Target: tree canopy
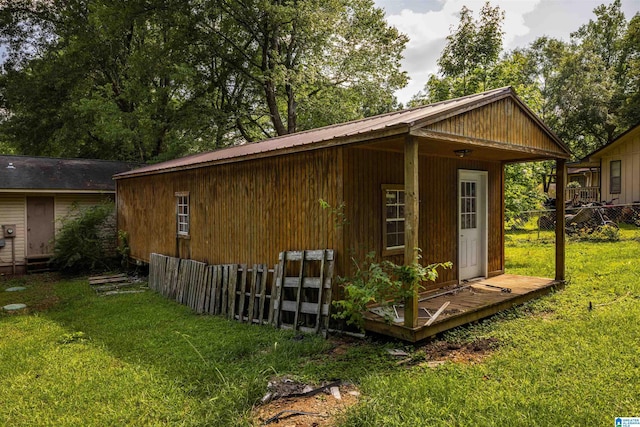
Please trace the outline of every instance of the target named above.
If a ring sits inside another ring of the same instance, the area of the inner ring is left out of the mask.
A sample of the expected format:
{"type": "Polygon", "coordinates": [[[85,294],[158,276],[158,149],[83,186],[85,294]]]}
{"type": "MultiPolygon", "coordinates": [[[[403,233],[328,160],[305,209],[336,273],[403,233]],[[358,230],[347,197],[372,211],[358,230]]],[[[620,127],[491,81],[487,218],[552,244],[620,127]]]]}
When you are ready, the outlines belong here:
{"type": "Polygon", "coordinates": [[[388,111],[398,106],[393,92],[407,84],[407,76],[399,67],[407,38],[385,22],[382,10],[375,8],[372,0],[108,0],[5,0],[0,3],[0,42],[8,51],[0,76],[0,142],[23,154],[126,159],[154,161],[231,144],[253,141],[388,111]]]}

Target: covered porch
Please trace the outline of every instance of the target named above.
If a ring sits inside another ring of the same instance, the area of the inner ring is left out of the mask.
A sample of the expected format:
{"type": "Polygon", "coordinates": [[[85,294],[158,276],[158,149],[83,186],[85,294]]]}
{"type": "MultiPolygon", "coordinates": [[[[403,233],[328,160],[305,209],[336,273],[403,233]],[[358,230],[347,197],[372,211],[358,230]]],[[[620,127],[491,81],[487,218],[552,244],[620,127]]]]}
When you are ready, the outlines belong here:
{"type": "MultiPolygon", "coordinates": [[[[453,264],[453,279],[426,293],[418,293],[419,284],[407,285],[413,294],[401,305],[395,306],[393,313],[369,311],[365,315],[365,330],[413,342],[419,341],[452,328],[484,318],[543,295],[563,286],[565,278],[565,256],[564,191],[556,196],[555,273],[553,278],[505,275],[504,264],[504,166],[509,163],[549,160],[555,161],[556,170],[565,170],[566,161],[570,156],[569,150],[531,110],[510,91],[507,95],[459,108],[452,108],[443,113],[417,120],[410,125],[404,139],[393,144],[384,141],[368,146],[379,150],[402,151],[404,158],[404,229],[403,262],[407,267],[419,262],[430,263],[448,260],[429,258],[431,252],[420,253],[425,244],[435,240],[453,242],[454,248],[450,254],[453,264]],[[447,201],[438,216],[442,223],[449,222],[447,226],[431,224],[427,231],[420,229],[424,215],[430,208],[426,200],[439,187],[451,188],[450,181],[455,181],[454,204],[447,201]],[[458,158],[455,173],[438,176],[423,168],[424,158],[441,159],[458,158]],[[496,168],[483,169],[492,163],[496,168]],[[426,174],[432,180],[424,180],[426,174]]],[[[560,189],[565,187],[565,174],[558,174],[557,184],[560,189]]]]}

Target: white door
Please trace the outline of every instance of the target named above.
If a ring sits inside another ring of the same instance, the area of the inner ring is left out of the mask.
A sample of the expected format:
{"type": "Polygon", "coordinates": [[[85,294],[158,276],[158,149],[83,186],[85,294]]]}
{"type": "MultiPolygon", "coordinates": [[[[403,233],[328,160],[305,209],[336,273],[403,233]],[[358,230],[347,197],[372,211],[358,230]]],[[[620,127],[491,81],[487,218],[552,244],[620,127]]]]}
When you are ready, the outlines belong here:
{"type": "Polygon", "coordinates": [[[480,171],[460,170],[458,182],[458,219],[459,241],[459,262],[458,267],[459,281],[480,277],[486,277],[487,271],[487,183],[487,171],[480,171]]]}

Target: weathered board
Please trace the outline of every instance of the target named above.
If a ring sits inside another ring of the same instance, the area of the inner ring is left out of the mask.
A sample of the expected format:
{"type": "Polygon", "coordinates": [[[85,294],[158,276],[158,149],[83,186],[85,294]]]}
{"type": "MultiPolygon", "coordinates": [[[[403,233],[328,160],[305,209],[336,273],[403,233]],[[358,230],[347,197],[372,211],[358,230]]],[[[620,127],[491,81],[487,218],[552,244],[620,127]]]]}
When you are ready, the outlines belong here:
{"type": "Polygon", "coordinates": [[[208,265],[198,261],[182,259],[152,253],[150,257],[149,288],[167,297],[188,306],[197,313],[202,314],[222,315],[228,318],[250,323],[265,324],[271,323],[272,297],[276,267],[271,269],[265,264],[255,264],[250,268],[246,265],[208,265]]]}
{"type": "Polygon", "coordinates": [[[332,282],[334,263],[334,250],[312,250],[310,251],[293,251],[280,253],[276,277],[276,297],[274,298],[272,323],[275,327],[298,330],[305,332],[321,333],[326,334],[328,327],[330,310],[332,282]]]}

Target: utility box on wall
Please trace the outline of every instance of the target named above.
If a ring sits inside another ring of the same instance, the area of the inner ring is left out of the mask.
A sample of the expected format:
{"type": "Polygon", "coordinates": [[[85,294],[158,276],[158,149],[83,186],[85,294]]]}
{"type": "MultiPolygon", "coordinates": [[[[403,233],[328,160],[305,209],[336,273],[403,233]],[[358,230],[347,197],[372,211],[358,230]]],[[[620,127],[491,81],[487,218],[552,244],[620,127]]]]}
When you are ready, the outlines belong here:
{"type": "Polygon", "coordinates": [[[3,233],[3,237],[6,238],[14,238],[16,233],[16,226],[15,224],[11,224],[9,225],[2,225],[3,233]]]}

